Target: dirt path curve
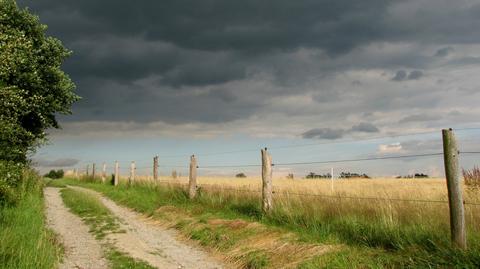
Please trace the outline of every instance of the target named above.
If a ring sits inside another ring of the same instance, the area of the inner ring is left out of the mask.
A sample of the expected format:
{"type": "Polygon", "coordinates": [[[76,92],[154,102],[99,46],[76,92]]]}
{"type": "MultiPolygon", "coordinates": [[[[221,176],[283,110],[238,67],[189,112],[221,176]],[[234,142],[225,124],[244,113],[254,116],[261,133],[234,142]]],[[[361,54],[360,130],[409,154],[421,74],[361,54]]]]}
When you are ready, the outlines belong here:
{"type": "Polygon", "coordinates": [[[47,187],[44,191],[46,206],[46,210],[47,222],[50,228],[60,235],[61,241],[65,248],[65,255],[63,263],[58,267],[61,269],[70,269],[74,268],[89,269],[93,269],[108,268],[108,263],[103,257],[103,252],[100,244],[89,232],[89,228],[82,222],[81,218],[73,214],[66,208],[60,195],[60,189],[57,188],[47,187]]]}
{"type": "Polygon", "coordinates": [[[152,223],[143,216],[129,209],[119,206],[114,202],[102,196],[95,191],[79,187],[68,186],[71,188],[96,194],[110,211],[120,219],[120,227],[127,233],[116,233],[107,235],[107,239],[113,243],[115,247],[132,257],[143,260],[155,267],[165,269],[194,268],[202,269],[225,268],[221,263],[200,250],[182,243],[175,239],[176,235],[176,231],[172,229],[166,229],[152,223]]]}

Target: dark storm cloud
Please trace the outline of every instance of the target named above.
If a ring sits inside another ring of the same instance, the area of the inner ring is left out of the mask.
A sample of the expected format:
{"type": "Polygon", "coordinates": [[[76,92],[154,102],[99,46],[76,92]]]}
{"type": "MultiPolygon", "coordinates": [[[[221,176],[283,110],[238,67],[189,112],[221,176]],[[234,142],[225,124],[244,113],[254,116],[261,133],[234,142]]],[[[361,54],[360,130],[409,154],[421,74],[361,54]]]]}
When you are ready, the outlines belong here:
{"type": "Polygon", "coordinates": [[[332,140],[340,138],[345,134],[345,130],[341,129],[321,128],[315,128],[302,133],[302,137],[308,139],[314,139],[312,138],[319,139],[325,139],[332,140]]]}
{"type": "Polygon", "coordinates": [[[350,130],[352,132],[357,132],[374,133],[379,132],[379,129],[374,125],[370,123],[359,123],[358,125],[354,125],[350,130]]]}
{"type": "Polygon", "coordinates": [[[301,134],[302,137],[308,139],[322,139],[333,140],[341,138],[346,134],[355,133],[375,133],[380,131],[376,126],[370,123],[360,123],[355,125],[348,129],[344,129],[338,128],[339,129],[325,128],[317,128],[309,130],[301,134]]]}
{"type": "Polygon", "coordinates": [[[420,79],[423,75],[423,72],[419,70],[415,70],[411,71],[407,76],[407,72],[404,70],[400,70],[396,72],[394,76],[391,80],[393,81],[397,81],[412,80],[416,80],[420,79]]]}
{"type": "Polygon", "coordinates": [[[207,2],[191,0],[156,1],[152,0],[137,2],[129,1],[120,3],[112,0],[97,1],[89,0],[80,1],[66,0],[48,0],[46,1],[21,1],[22,5],[26,5],[44,14],[46,22],[64,22],[51,32],[69,39],[78,35],[93,37],[104,35],[133,36],[141,34],[151,40],[161,40],[186,48],[206,50],[237,50],[254,52],[281,48],[290,49],[302,46],[322,47],[333,53],[338,53],[354,47],[360,42],[367,42],[373,38],[383,35],[384,29],[377,24],[385,14],[385,9],[394,1],[372,0],[358,2],[344,1],[317,1],[303,0],[299,1],[279,0],[258,1],[254,0],[238,1],[215,0],[207,2]]]}
{"type": "Polygon", "coordinates": [[[411,74],[409,74],[407,79],[410,80],[415,80],[419,79],[423,76],[423,72],[419,70],[415,70],[411,72],[409,73],[411,74]]]}
{"type": "Polygon", "coordinates": [[[451,47],[446,47],[442,48],[438,50],[437,51],[434,56],[439,57],[445,57],[449,55],[450,53],[454,51],[455,50],[451,47]]]}
{"type": "MultiPolygon", "coordinates": [[[[361,69],[378,68],[388,71],[399,70],[393,77],[393,81],[414,80],[423,78],[423,70],[432,59],[446,57],[451,51],[449,44],[459,43],[472,44],[480,42],[480,22],[476,16],[480,11],[480,3],[467,6],[457,5],[449,1],[426,0],[421,2],[416,1],[370,0],[365,1],[289,0],[244,1],[226,0],[199,1],[193,0],[140,1],[46,0],[20,0],[19,5],[30,7],[49,28],[48,32],[62,40],[75,53],[65,64],[65,69],[76,83],[78,92],[84,99],[74,106],[74,115],[66,120],[102,120],[165,121],[174,123],[197,122],[221,122],[248,118],[263,108],[267,101],[280,95],[299,94],[308,91],[302,84],[312,77],[323,78],[329,74],[357,68],[361,69]],[[381,43],[418,43],[434,45],[438,50],[425,56],[420,53],[398,52],[382,55],[367,54],[360,59],[355,56],[356,49],[376,42],[381,43]],[[294,53],[304,49],[318,51],[306,62],[294,53]],[[264,75],[275,89],[254,83],[264,75]],[[444,20],[447,15],[456,20],[444,20]]],[[[314,96],[315,100],[335,100],[336,93],[332,90],[331,98],[320,93],[314,96]]],[[[328,129],[321,135],[333,137],[344,134],[328,129]]],[[[354,83],[357,88],[362,83],[354,83]]]]}
{"type": "Polygon", "coordinates": [[[394,81],[402,81],[406,79],[407,75],[406,71],[404,70],[401,70],[397,71],[395,75],[392,79],[394,81]]]}

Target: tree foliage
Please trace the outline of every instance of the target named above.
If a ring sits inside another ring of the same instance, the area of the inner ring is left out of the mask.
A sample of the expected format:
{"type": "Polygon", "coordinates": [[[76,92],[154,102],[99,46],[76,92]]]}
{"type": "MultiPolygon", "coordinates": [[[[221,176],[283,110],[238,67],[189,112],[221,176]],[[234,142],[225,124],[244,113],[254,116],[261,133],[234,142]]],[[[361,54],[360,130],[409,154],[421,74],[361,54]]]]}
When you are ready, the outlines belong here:
{"type": "Polygon", "coordinates": [[[59,127],[55,115],[60,114],[69,114],[72,104],[80,98],[73,91],[75,87],[72,81],[61,69],[61,65],[71,52],[65,48],[59,40],[45,34],[46,26],[41,24],[38,17],[31,14],[28,10],[19,8],[14,0],[0,0],[0,205],[17,202],[27,190],[31,178],[35,178],[28,166],[27,153],[33,150],[46,140],[46,129],[59,127]]]}
{"type": "Polygon", "coordinates": [[[26,10],[18,8],[14,0],[0,0],[0,156],[1,160],[25,163],[27,152],[32,150],[46,139],[45,131],[49,128],[59,128],[55,115],[58,113],[63,114],[70,114],[72,104],[80,98],[73,91],[75,87],[72,81],[61,69],[62,62],[71,54],[58,39],[46,35],[45,32],[47,27],[39,22],[39,18],[26,10]]]}
{"type": "Polygon", "coordinates": [[[64,174],[64,171],[62,169],[58,170],[53,170],[53,169],[49,171],[50,172],[46,174],[43,176],[49,178],[54,179],[58,179],[63,178],[64,174]]]}

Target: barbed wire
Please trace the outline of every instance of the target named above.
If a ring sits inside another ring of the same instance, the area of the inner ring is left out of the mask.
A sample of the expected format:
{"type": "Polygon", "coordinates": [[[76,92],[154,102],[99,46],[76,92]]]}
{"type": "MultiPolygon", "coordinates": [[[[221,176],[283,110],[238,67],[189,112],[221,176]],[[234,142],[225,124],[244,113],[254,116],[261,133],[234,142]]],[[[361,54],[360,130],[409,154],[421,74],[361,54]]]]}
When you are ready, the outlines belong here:
{"type": "MultiPolygon", "coordinates": [[[[387,135],[381,136],[370,137],[361,139],[352,139],[337,141],[320,142],[300,144],[272,146],[266,148],[273,149],[279,149],[294,148],[312,146],[321,145],[338,144],[356,142],[360,142],[380,139],[400,137],[405,137],[409,136],[429,134],[433,134],[438,132],[438,130],[434,131],[430,131],[409,133],[387,135]]],[[[220,152],[214,152],[200,153],[194,154],[197,156],[209,156],[229,154],[237,153],[252,152],[256,152],[260,149],[256,148],[257,149],[236,150],[220,152]]],[[[181,154],[177,155],[170,155],[160,156],[161,159],[170,158],[183,157],[188,158],[192,154],[181,154]]],[[[463,131],[480,130],[480,127],[462,127],[460,128],[453,128],[453,130],[458,131],[463,131]]],[[[138,159],[135,161],[153,160],[153,157],[138,159]]],[[[82,160],[81,163],[97,162],[93,160],[82,160]]],[[[173,166],[165,166],[168,167],[175,167],[173,166]]],[[[469,151],[464,153],[470,153],[469,151]]]]}
{"type": "MultiPolygon", "coordinates": [[[[398,202],[404,202],[427,203],[448,204],[448,200],[439,200],[417,199],[389,198],[390,197],[371,197],[355,196],[335,195],[331,195],[319,194],[304,192],[304,193],[284,191],[277,191],[273,190],[271,194],[278,195],[283,195],[287,196],[291,195],[298,196],[304,196],[337,199],[365,200],[389,201],[398,202]]],[[[216,184],[197,184],[201,187],[207,186],[204,190],[213,190],[222,191],[227,190],[231,191],[240,192],[261,193],[263,190],[256,190],[244,189],[229,187],[223,187],[216,184]]],[[[467,205],[480,206],[480,203],[477,203],[464,201],[463,204],[467,205]]],[[[188,187],[188,184],[165,182],[161,182],[163,183],[180,185],[184,187],[188,187]]]]}

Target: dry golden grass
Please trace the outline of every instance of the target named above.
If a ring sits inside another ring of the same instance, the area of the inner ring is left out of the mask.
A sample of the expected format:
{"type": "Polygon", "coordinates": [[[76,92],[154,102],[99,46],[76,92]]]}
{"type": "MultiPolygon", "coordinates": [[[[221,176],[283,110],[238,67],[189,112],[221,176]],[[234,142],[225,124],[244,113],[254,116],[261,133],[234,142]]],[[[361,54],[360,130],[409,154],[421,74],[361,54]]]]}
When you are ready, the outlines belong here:
{"type": "MultiPolygon", "coordinates": [[[[361,178],[347,179],[334,179],[332,191],[332,180],[322,179],[297,179],[273,178],[274,192],[274,202],[285,211],[292,211],[287,214],[301,214],[313,215],[321,207],[324,214],[336,215],[341,214],[352,214],[365,217],[380,218],[388,225],[400,225],[404,223],[432,223],[446,227],[448,226],[448,199],[445,178],[412,179],[378,178],[365,179],[361,178]]],[[[197,181],[200,187],[209,192],[218,192],[222,195],[261,196],[261,177],[242,178],[226,177],[198,177],[197,181]]],[[[467,222],[475,231],[480,231],[480,196],[478,191],[464,187],[464,194],[467,222]]],[[[182,177],[175,179],[168,177],[160,177],[159,182],[171,184],[188,184],[188,177],[182,177]]],[[[136,178],[140,181],[152,181],[152,178],[136,178]]]]}
{"type": "MultiPolygon", "coordinates": [[[[322,216],[327,215],[342,215],[341,214],[380,219],[387,225],[392,226],[408,223],[421,223],[444,227],[448,227],[448,204],[447,189],[445,179],[439,178],[416,179],[376,178],[366,179],[362,178],[344,179],[334,179],[333,183],[328,179],[290,179],[273,177],[274,195],[274,204],[288,215],[294,215],[303,214],[311,216],[319,215],[320,210],[322,216]]],[[[199,188],[213,195],[244,197],[261,197],[261,177],[240,178],[228,177],[197,177],[199,188]]],[[[464,187],[464,199],[466,203],[466,210],[467,224],[476,231],[480,231],[480,198],[479,191],[464,187]]],[[[189,177],[182,176],[175,179],[171,177],[159,177],[158,183],[162,184],[187,186],[189,177]]],[[[136,176],[135,182],[154,182],[152,176],[136,176]]],[[[122,182],[128,181],[128,177],[120,177],[122,182]]]]}
{"type": "MultiPolygon", "coordinates": [[[[447,186],[444,178],[412,179],[380,178],[376,178],[366,179],[362,178],[346,179],[334,179],[333,182],[328,179],[297,179],[273,178],[274,192],[281,193],[288,193],[292,195],[301,194],[314,194],[330,196],[364,197],[371,198],[398,199],[447,201],[447,186]]],[[[242,190],[261,190],[262,181],[260,177],[237,178],[231,177],[197,177],[198,185],[205,188],[212,187],[212,188],[229,189],[238,188],[242,190]]],[[[464,200],[468,203],[480,203],[480,196],[465,187],[464,196],[464,200]]],[[[188,184],[188,177],[181,177],[174,179],[171,177],[159,177],[159,182],[177,184],[188,184]]],[[[153,179],[149,176],[137,176],[135,180],[153,182],[153,179]]],[[[128,177],[122,177],[121,180],[127,181],[128,177]]]]}
{"type": "MultiPolygon", "coordinates": [[[[325,243],[330,246],[347,245],[372,248],[374,253],[379,250],[385,250],[385,255],[396,252],[408,255],[419,255],[417,262],[425,261],[436,266],[436,256],[449,255],[449,212],[447,200],[447,191],[445,179],[404,179],[384,178],[362,179],[342,179],[334,180],[332,189],[331,181],[324,179],[298,179],[274,178],[273,212],[262,216],[261,205],[261,179],[257,177],[242,178],[224,177],[198,177],[199,195],[193,200],[186,199],[185,189],[188,183],[188,177],[171,178],[162,176],[156,183],[149,177],[136,177],[134,186],[128,187],[125,183],[129,178],[123,177],[118,188],[98,184],[98,188],[103,188],[113,196],[131,206],[137,207],[152,214],[161,214],[163,220],[168,214],[168,208],[185,209],[190,215],[184,219],[190,223],[182,226],[190,237],[210,246],[220,249],[230,257],[230,262],[242,264],[250,258],[244,256],[254,250],[264,254],[271,260],[280,260],[280,264],[272,263],[277,269],[279,264],[294,266],[305,257],[310,257],[309,253],[323,253],[316,243],[325,243]],[[279,240],[279,236],[258,231],[250,238],[254,241],[241,241],[249,225],[243,227],[236,218],[243,218],[285,228],[294,232],[304,240],[315,244],[294,244],[284,248],[285,241],[279,240]],[[216,221],[225,217],[233,220],[216,221]],[[284,259],[291,253],[293,259],[284,259]],[[233,246],[226,246],[226,242],[231,242],[233,246]],[[169,205],[159,209],[158,205],[169,205]],[[437,247],[446,251],[436,251],[437,247]],[[248,246],[247,251],[241,246],[248,246]],[[237,229],[242,232],[237,234],[237,229]]],[[[459,256],[463,262],[475,262],[480,244],[480,196],[478,190],[464,188],[464,197],[466,201],[466,219],[471,256],[459,256]]],[[[179,214],[174,214],[173,220],[179,219],[179,214]]]]}

